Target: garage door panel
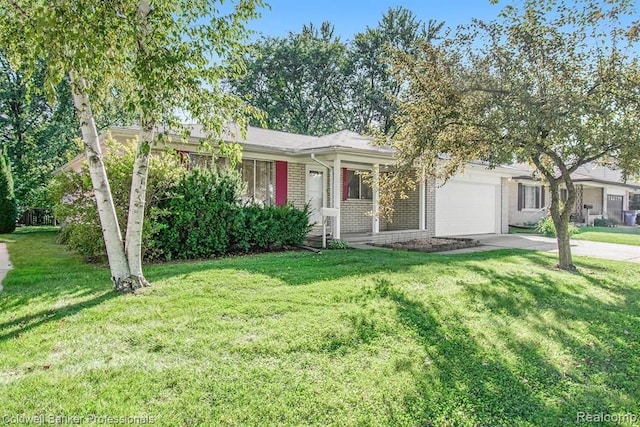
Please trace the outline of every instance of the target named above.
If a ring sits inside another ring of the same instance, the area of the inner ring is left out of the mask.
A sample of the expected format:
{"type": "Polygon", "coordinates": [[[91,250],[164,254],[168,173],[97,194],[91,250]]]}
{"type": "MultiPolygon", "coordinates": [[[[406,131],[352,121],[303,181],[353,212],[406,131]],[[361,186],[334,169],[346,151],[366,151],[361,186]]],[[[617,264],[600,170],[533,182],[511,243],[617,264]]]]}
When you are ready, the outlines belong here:
{"type": "Polygon", "coordinates": [[[496,195],[497,191],[495,185],[470,183],[449,182],[444,186],[436,190],[436,236],[496,233],[497,204],[496,195]]]}

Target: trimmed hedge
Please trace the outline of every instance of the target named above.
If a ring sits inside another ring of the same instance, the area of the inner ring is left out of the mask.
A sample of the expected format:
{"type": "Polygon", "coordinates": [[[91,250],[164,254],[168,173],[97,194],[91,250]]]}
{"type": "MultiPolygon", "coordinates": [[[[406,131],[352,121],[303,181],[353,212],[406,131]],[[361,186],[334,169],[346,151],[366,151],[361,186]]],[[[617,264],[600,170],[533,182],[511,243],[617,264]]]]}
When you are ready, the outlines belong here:
{"type": "Polygon", "coordinates": [[[234,170],[220,170],[194,169],[186,174],[184,178],[170,191],[170,196],[151,213],[152,245],[146,252],[147,259],[191,259],[225,255],[230,253],[264,251],[302,244],[309,230],[309,213],[308,206],[301,210],[290,205],[278,206],[262,206],[255,204],[240,205],[240,196],[243,192],[244,185],[238,172],[234,170]]]}

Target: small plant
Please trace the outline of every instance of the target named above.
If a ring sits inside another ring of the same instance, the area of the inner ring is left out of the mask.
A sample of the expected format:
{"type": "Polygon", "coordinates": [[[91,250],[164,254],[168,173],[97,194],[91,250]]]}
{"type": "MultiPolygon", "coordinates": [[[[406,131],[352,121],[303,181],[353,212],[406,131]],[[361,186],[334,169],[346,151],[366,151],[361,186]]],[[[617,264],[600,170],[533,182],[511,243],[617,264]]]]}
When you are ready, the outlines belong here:
{"type": "Polygon", "coordinates": [[[594,221],[594,226],[599,227],[610,227],[615,225],[612,221],[607,218],[595,218],[594,221]]]}
{"type": "Polygon", "coordinates": [[[343,240],[332,240],[332,241],[328,243],[328,248],[333,250],[334,249],[341,249],[339,250],[349,249],[349,247],[348,242],[347,242],[343,240]]]}
{"type": "MultiPolygon", "coordinates": [[[[556,237],[556,232],[555,225],[552,218],[548,216],[539,221],[536,225],[536,231],[537,231],[545,236],[550,237],[556,237]]],[[[573,223],[569,223],[568,228],[569,236],[579,233],[580,230],[573,223]]]]}

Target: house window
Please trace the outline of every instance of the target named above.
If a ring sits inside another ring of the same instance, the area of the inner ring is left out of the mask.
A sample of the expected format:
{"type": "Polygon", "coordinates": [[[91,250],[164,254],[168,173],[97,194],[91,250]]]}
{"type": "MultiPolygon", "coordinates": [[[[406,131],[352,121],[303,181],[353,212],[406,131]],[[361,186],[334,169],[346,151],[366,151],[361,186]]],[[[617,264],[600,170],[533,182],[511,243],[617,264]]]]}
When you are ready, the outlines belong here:
{"type": "Polygon", "coordinates": [[[538,209],[542,208],[543,204],[542,188],[538,186],[528,185],[522,185],[522,209],[538,209]]]}
{"type": "Polygon", "coordinates": [[[242,175],[243,180],[247,185],[246,193],[243,196],[244,199],[263,204],[273,204],[274,188],[273,162],[254,160],[243,160],[240,166],[240,170],[242,175]]]}
{"type": "Polygon", "coordinates": [[[632,194],[630,198],[629,205],[629,209],[632,210],[640,210],[640,194],[632,194]]]}
{"type": "Polygon", "coordinates": [[[357,172],[353,170],[347,170],[347,199],[373,199],[373,193],[371,187],[364,181],[362,176],[357,172]]]}

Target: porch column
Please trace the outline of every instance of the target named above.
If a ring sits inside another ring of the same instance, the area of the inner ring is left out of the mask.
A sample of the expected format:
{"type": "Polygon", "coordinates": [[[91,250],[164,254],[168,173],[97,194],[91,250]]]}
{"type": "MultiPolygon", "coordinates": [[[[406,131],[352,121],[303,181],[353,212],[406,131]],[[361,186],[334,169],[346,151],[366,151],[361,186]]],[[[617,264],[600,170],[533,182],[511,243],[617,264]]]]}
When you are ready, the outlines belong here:
{"type": "Polygon", "coordinates": [[[424,171],[421,175],[419,186],[419,210],[418,208],[419,216],[419,230],[426,230],[426,187],[425,176],[424,171]]]}
{"type": "Polygon", "coordinates": [[[602,189],[602,216],[603,218],[607,218],[607,190],[604,186],[602,189]]]}
{"type": "Polygon", "coordinates": [[[373,215],[372,220],[372,233],[379,233],[380,229],[379,220],[379,164],[374,164],[372,172],[373,176],[372,189],[372,211],[373,215]]]}
{"type": "Polygon", "coordinates": [[[340,234],[341,229],[341,213],[340,211],[342,195],[341,194],[343,186],[342,183],[342,177],[341,160],[337,156],[333,163],[333,172],[332,199],[332,207],[337,208],[339,211],[337,216],[333,218],[332,231],[333,239],[338,240],[341,238],[340,234]]]}

